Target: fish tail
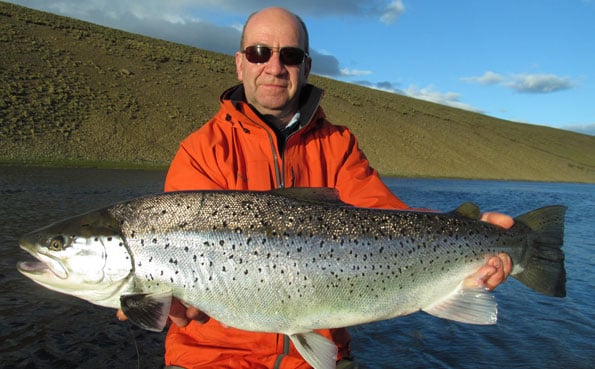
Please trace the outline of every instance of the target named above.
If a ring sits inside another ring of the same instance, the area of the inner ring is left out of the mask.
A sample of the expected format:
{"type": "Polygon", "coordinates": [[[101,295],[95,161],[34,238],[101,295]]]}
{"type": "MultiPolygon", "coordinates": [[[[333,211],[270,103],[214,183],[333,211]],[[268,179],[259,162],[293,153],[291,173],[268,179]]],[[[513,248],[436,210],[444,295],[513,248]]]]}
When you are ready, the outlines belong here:
{"type": "Polygon", "coordinates": [[[564,263],[564,254],[562,250],[564,231],[564,221],[566,206],[550,206],[535,210],[515,218],[515,227],[525,225],[533,231],[519,263],[523,270],[512,276],[532,289],[549,296],[560,297],[566,296],[566,273],[564,263]]]}

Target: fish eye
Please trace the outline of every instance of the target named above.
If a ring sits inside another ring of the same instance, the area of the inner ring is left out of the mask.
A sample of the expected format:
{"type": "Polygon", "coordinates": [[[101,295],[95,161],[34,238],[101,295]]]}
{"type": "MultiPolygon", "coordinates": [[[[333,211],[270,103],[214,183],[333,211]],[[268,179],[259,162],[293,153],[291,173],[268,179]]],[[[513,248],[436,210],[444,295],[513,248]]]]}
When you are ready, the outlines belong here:
{"type": "Polygon", "coordinates": [[[60,251],[65,249],[66,245],[66,240],[64,236],[60,235],[52,238],[49,242],[48,249],[52,251],[60,251]]]}

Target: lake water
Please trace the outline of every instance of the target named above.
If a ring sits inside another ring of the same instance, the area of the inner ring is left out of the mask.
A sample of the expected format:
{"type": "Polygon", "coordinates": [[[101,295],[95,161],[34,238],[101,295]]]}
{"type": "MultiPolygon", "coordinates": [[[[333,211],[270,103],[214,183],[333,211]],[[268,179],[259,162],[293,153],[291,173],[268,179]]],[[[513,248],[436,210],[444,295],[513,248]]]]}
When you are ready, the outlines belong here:
{"type": "MultiPolygon", "coordinates": [[[[556,299],[539,295],[512,279],[494,292],[499,305],[499,322],[493,326],[472,326],[435,318],[423,313],[351,328],[353,353],[364,368],[595,368],[595,274],[595,185],[546,183],[446,180],[402,179],[386,178],[388,186],[411,206],[450,210],[465,201],[473,201],[486,210],[494,210],[516,215],[545,205],[560,204],[568,206],[565,241],[566,265],[568,277],[566,299],[556,299]]],[[[164,335],[146,331],[115,319],[115,311],[42,288],[18,273],[15,267],[17,261],[29,258],[18,248],[17,239],[23,234],[52,222],[118,201],[161,191],[165,173],[161,171],[129,171],[78,169],[51,169],[0,167],[0,368],[158,368],[162,366],[164,335]]]]}

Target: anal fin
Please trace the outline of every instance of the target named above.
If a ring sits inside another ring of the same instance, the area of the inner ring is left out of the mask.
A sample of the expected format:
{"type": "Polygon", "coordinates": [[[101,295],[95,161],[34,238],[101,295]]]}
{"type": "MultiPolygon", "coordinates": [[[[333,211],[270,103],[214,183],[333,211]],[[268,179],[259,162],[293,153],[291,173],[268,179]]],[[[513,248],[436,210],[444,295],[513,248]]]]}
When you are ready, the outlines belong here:
{"type": "Polygon", "coordinates": [[[489,290],[483,287],[469,288],[465,288],[459,287],[450,295],[445,299],[432,306],[421,309],[434,316],[442,318],[470,324],[485,325],[495,324],[497,320],[497,304],[494,298],[489,292],[489,290]]]}

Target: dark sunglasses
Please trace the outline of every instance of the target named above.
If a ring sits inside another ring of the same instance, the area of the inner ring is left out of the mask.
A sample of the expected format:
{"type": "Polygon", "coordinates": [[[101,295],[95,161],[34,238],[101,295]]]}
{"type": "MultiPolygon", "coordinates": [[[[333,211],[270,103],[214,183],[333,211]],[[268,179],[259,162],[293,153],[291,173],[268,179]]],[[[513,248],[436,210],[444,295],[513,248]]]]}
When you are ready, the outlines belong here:
{"type": "Polygon", "coordinates": [[[308,55],[304,50],[296,47],[289,47],[273,48],[261,45],[256,45],[247,47],[241,52],[245,54],[247,60],[251,63],[265,63],[269,61],[274,51],[278,51],[279,53],[280,60],[284,65],[291,66],[301,64],[308,55]]]}

